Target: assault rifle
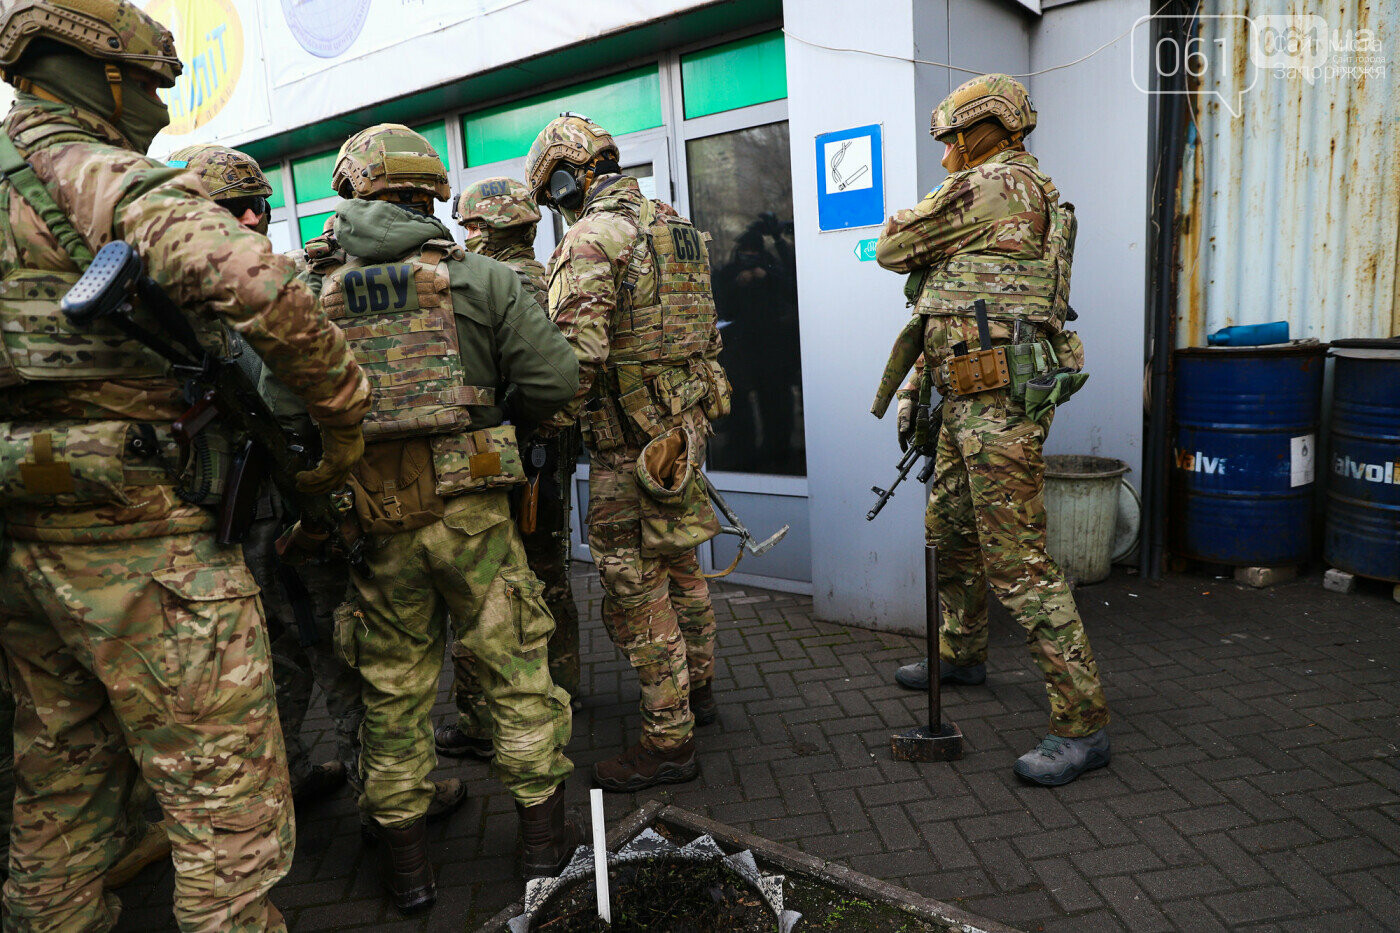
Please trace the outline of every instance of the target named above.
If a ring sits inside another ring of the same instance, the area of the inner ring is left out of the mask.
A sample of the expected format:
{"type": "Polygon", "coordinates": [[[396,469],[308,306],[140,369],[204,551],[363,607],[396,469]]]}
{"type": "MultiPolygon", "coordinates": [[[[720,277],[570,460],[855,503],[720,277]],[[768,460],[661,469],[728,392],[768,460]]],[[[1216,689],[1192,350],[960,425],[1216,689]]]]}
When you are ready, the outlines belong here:
{"type": "Polygon", "coordinates": [[[897,464],[896,480],[884,489],[872,485],[872,490],[878,497],[875,505],[867,514],[867,521],[873,521],[893,496],[898,486],[905,481],[920,458],[926,458],[926,462],[916,477],[921,486],[928,484],[935,471],[935,450],[937,437],[942,421],[941,401],[935,406],[930,406],[930,390],[926,379],[921,384],[920,394],[915,411],[915,422],[912,441],[897,464]]]}
{"type": "Polygon", "coordinates": [[[185,379],[186,394],[194,403],[171,427],[175,439],[187,457],[197,436],[219,418],[231,423],[245,439],[233,454],[233,464],[220,507],[218,539],[225,544],[241,540],[252,520],[261,475],[269,475],[286,502],[296,507],[305,537],[318,541],[330,538],[332,552],[344,557],[359,576],[372,577],[366,558],[367,539],[360,535],[351,540],[345,534],[346,514],[354,507],[350,489],[313,497],[296,489],[295,474],[312,466],[306,448],[288,437],[244,370],[234,360],[211,352],[201,344],[192,326],[160,286],[144,272],[141,258],[127,242],[116,240],[104,246],[62,300],[61,309],[70,322],[83,330],[103,320],[171,362],[177,375],[185,379]],[[151,311],[162,332],[158,333],[137,322],[133,315],[133,299],[151,311]]]}

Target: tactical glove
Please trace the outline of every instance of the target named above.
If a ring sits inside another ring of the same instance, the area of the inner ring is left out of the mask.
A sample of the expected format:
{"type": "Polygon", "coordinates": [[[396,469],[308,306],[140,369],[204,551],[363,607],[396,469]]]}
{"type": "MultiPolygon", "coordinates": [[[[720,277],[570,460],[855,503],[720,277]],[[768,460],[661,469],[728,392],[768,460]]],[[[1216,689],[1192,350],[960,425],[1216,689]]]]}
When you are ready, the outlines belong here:
{"type": "Polygon", "coordinates": [[[364,453],[364,438],[361,424],[338,427],[322,424],[318,424],[322,441],[322,458],[313,470],[298,472],[296,482],[298,490],[311,495],[322,495],[342,486],[364,453]]]}
{"type": "Polygon", "coordinates": [[[897,414],[896,418],[897,438],[901,451],[907,451],[914,429],[915,400],[911,397],[900,397],[897,402],[897,414]]]}

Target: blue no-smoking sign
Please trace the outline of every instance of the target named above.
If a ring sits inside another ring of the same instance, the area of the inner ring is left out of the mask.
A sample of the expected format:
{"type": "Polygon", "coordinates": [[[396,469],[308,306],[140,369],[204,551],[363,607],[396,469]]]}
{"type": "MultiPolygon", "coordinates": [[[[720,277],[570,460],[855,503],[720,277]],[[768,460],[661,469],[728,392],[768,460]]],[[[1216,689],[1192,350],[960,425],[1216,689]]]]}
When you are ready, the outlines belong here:
{"type": "Polygon", "coordinates": [[[881,125],[876,124],[818,135],[815,141],[819,230],[826,231],[881,224],[885,221],[881,125]]]}

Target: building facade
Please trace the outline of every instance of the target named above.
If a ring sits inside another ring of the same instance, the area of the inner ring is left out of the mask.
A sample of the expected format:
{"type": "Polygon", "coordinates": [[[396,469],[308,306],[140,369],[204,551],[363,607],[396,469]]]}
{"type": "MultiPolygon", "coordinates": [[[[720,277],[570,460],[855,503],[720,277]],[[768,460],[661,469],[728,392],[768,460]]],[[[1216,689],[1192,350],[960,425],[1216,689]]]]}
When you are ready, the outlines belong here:
{"type": "MultiPolygon", "coordinates": [[[[1056,419],[1050,450],[1118,457],[1140,468],[1151,113],[1138,19],[1149,12],[1147,0],[1028,4],[1014,0],[876,0],[856,8],[830,0],[623,0],[584,7],[555,0],[302,0],[150,0],[145,8],[172,26],[188,70],[170,96],[174,125],[155,143],[154,156],[200,140],[244,148],[260,160],[276,186],[271,237],[284,251],[317,234],[338,200],[328,184],[336,150],[345,137],[376,121],[406,122],[429,138],[448,163],[455,190],[491,174],[523,177],[523,158],[538,129],[563,110],[585,113],[617,136],[624,169],[708,231],[728,371],[736,388],[733,414],[718,425],[708,471],[750,527],[761,536],[786,523],[792,530],[784,544],[761,558],[745,558],[733,580],[813,594],[820,618],[895,631],[922,627],[922,492],[909,486],[873,524],[865,522],[873,485],[889,482],[898,453],[891,416],[878,423],[868,411],[889,345],[907,317],[901,279],[876,266],[871,246],[886,215],[915,202],[942,179],[941,148],[927,134],[930,109],[973,72],[1024,74],[1041,119],[1028,143],[1081,219],[1072,295],[1093,378],[1056,419]],[[843,216],[832,206],[859,201],[862,210],[843,216]]],[[[564,230],[547,211],[536,251],[546,261],[564,230]]],[[[721,536],[705,556],[710,568],[729,565],[735,539],[721,536]]],[[[587,501],[584,468],[576,501],[587,501]]],[[[576,553],[586,557],[576,520],[576,553]]]]}

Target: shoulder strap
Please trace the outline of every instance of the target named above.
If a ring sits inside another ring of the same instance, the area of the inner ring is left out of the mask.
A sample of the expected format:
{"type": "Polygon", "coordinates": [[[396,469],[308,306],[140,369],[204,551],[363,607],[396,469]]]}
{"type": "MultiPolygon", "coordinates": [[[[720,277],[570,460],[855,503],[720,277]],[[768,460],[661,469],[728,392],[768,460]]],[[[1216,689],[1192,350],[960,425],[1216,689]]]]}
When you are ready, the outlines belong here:
{"type": "Polygon", "coordinates": [[[28,163],[20,154],[7,134],[0,131],[0,179],[13,185],[18,194],[34,210],[70,257],[80,268],[85,269],[92,262],[93,254],[68,217],[56,203],[47,188],[28,163]]]}

